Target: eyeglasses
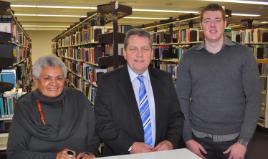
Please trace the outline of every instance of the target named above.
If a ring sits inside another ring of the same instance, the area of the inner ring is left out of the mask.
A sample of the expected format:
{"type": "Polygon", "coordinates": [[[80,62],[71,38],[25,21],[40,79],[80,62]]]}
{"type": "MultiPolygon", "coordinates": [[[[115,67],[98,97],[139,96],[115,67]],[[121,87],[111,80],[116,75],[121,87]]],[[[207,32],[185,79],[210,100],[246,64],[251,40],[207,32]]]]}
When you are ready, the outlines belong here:
{"type": "Polygon", "coordinates": [[[219,24],[223,22],[223,19],[222,18],[218,18],[214,19],[206,18],[208,19],[204,19],[202,22],[205,24],[211,24],[212,23],[219,24]]]}

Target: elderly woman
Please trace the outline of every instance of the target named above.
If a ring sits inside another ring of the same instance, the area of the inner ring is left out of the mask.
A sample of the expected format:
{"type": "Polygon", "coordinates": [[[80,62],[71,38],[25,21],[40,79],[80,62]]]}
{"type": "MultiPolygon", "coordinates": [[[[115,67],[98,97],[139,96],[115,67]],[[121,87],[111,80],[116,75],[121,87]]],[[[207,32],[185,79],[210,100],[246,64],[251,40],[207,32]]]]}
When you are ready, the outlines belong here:
{"type": "Polygon", "coordinates": [[[18,100],[16,105],[15,112],[9,134],[7,149],[7,153],[8,159],[81,159],[90,159],[95,157],[87,152],[95,152],[98,146],[98,139],[95,135],[95,118],[93,109],[88,100],[82,93],[74,89],[64,87],[66,75],[66,68],[63,62],[54,56],[46,56],[38,59],[33,66],[33,79],[37,89],[32,92],[25,95],[18,100]]]}

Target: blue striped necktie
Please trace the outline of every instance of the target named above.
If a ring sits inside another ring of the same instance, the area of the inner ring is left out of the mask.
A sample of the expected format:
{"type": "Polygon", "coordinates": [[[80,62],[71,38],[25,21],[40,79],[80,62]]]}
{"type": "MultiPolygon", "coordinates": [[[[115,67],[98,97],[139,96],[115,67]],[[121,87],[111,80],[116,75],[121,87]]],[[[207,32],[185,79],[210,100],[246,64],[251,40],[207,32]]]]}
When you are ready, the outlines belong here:
{"type": "Polygon", "coordinates": [[[139,92],[139,110],[141,118],[143,124],[144,134],[144,138],[145,144],[147,144],[153,146],[152,137],[152,130],[150,118],[150,114],[149,103],[147,93],[145,87],[144,81],[144,77],[141,75],[140,75],[136,78],[138,79],[140,83],[139,92]]]}

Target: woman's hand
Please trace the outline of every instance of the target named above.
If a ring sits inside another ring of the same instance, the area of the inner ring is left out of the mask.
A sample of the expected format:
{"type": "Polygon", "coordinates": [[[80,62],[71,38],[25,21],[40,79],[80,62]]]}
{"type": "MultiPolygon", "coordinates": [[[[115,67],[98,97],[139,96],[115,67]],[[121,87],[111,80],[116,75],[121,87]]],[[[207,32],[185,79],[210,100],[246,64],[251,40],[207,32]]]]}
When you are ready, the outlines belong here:
{"type": "Polygon", "coordinates": [[[66,148],[67,149],[64,149],[61,151],[57,153],[56,158],[57,159],[75,159],[75,152],[71,150],[66,148]]]}
{"type": "Polygon", "coordinates": [[[79,154],[78,155],[76,159],[94,159],[95,157],[93,154],[84,152],[79,154]]]}

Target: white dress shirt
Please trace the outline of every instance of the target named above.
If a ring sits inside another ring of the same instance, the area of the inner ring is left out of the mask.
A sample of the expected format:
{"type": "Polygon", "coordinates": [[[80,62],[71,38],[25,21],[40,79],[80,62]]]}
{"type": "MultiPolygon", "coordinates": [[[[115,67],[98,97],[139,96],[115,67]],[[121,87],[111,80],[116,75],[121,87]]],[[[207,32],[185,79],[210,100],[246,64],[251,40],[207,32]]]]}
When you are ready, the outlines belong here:
{"type": "Polygon", "coordinates": [[[147,93],[149,105],[150,113],[150,117],[152,129],[152,135],[153,145],[155,145],[156,126],[155,117],[155,104],[153,92],[152,86],[150,81],[150,77],[149,75],[148,68],[143,74],[139,74],[135,73],[128,65],[128,70],[130,77],[130,78],[135,95],[136,100],[137,104],[138,107],[139,103],[139,91],[140,83],[138,79],[136,78],[140,75],[142,75],[144,76],[144,80],[145,88],[147,93]]]}

